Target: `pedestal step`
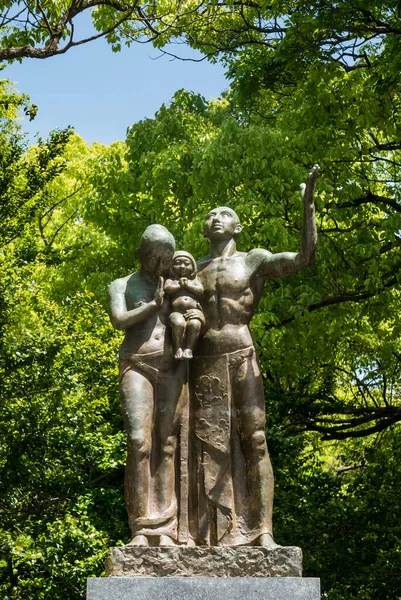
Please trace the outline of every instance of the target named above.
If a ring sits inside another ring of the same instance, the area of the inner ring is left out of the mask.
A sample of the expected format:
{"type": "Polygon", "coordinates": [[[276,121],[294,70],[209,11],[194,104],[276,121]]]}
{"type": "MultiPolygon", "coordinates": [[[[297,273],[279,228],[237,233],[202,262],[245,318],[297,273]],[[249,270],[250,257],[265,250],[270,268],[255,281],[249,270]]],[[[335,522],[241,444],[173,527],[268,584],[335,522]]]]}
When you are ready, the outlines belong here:
{"type": "Polygon", "coordinates": [[[268,578],[224,578],[170,577],[166,578],[148,577],[108,577],[104,578],[88,578],[87,600],[320,600],[320,584],[319,579],[313,578],[286,577],[268,578]]]}

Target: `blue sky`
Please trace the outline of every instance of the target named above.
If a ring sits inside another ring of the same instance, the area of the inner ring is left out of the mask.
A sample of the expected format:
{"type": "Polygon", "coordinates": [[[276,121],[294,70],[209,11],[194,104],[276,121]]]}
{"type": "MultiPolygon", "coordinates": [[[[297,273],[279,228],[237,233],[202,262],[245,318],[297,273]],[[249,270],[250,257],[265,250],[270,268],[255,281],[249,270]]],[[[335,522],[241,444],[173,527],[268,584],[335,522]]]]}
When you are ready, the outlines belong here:
{"type": "MultiPolygon", "coordinates": [[[[176,90],[183,88],[201,93],[208,99],[219,96],[228,86],[222,66],[209,64],[205,61],[199,63],[173,60],[166,56],[160,57],[160,52],[148,44],[134,44],[118,53],[113,53],[109,45],[103,40],[98,40],[70,50],[65,54],[43,60],[28,59],[8,66],[1,72],[1,77],[11,79],[19,91],[29,94],[32,100],[39,108],[38,115],[32,123],[25,119],[22,125],[32,138],[37,131],[44,138],[52,128],[73,126],[79,135],[90,143],[97,141],[106,144],[125,139],[126,128],[144,117],[152,117],[161,104],[169,101],[176,90]]],[[[180,55],[189,56],[189,51],[179,46],[180,55]]]]}

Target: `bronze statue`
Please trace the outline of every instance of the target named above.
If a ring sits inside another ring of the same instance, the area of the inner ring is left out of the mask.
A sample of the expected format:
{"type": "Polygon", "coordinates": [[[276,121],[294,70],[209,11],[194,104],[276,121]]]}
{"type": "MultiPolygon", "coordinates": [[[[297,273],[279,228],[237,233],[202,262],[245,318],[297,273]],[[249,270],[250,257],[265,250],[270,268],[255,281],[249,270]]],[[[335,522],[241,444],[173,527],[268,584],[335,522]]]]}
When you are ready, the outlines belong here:
{"type": "Polygon", "coordinates": [[[140,271],[115,281],[109,286],[108,293],[111,320],[114,327],[125,331],[125,337],[120,350],[120,393],[127,436],[127,462],[125,476],[125,497],[133,545],[172,545],[181,537],[179,532],[180,510],[186,510],[178,496],[176,481],[177,443],[181,416],[185,408],[184,379],[186,375],[185,364],[175,361],[170,336],[166,335],[170,311],[168,302],[164,302],[163,276],[171,266],[175,247],[174,237],[161,225],[152,225],[145,230],[140,242],[139,253],[140,271]]]}
{"type": "Polygon", "coordinates": [[[125,482],[125,495],[133,545],[260,545],[276,548],[272,531],[273,475],[265,437],[265,413],[263,385],[249,324],[262,294],[265,279],[284,277],[314,263],[317,238],[313,198],[318,168],[317,164],[311,171],[303,188],[303,228],[300,252],[273,254],[263,248],[238,253],[235,242],[242,228],[238,215],[229,207],[219,207],[208,212],[203,234],[210,240],[211,254],[198,262],[198,275],[192,255],[182,251],[176,253],[173,266],[174,238],[164,227],[157,225],[148,227],[142,237],[139,251],[140,271],[115,281],[109,286],[109,302],[112,325],[126,332],[120,352],[120,391],[128,442],[128,453],[125,482]],[[188,408],[188,380],[191,401],[188,408]],[[169,272],[170,276],[164,285],[164,279],[169,272]]]}
{"type": "MultiPolygon", "coordinates": [[[[198,276],[204,288],[202,306],[206,321],[206,331],[196,347],[191,380],[192,390],[191,421],[195,439],[190,472],[196,474],[192,501],[191,532],[196,544],[209,545],[261,545],[275,548],[272,529],[273,474],[265,438],[265,410],[263,385],[249,324],[262,294],[264,281],[269,278],[282,278],[314,263],[317,237],[313,196],[318,167],[317,164],[309,174],[306,185],[303,189],[303,227],[301,248],[298,253],[286,252],[275,254],[263,249],[255,249],[246,253],[237,251],[236,240],[242,228],[237,214],[231,208],[221,207],[209,211],[203,233],[210,241],[211,254],[198,262],[198,276]]],[[[197,311],[189,311],[187,318],[195,317],[197,311]]]]}

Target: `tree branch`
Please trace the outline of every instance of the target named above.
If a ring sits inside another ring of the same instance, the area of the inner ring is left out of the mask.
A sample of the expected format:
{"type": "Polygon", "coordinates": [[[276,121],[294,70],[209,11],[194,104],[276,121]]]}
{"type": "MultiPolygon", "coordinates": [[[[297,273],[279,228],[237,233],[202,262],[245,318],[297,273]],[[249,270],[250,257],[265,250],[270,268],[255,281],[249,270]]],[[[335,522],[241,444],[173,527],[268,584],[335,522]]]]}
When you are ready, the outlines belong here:
{"type": "Polygon", "coordinates": [[[354,200],[339,203],[331,202],[326,205],[326,209],[334,206],[338,208],[343,208],[354,207],[369,203],[378,204],[383,204],[392,208],[397,212],[401,212],[401,205],[397,201],[392,198],[387,197],[371,193],[369,193],[365,196],[361,197],[354,200]]]}
{"type": "Polygon", "coordinates": [[[385,406],[383,407],[368,407],[349,409],[348,414],[358,415],[362,412],[366,413],[364,417],[356,417],[348,419],[331,419],[328,417],[317,418],[313,421],[308,419],[305,424],[305,428],[310,431],[315,431],[322,434],[322,440],[340,440],[350,438],[359,438],[364,437],[383,431],[398,422],[401,422],[401,407],[385,406]],[[369,427],[365,427],[361,428],[361,425],[366,425],[373,422],[375,423],[369,427]]]}
{"type": "Polygon", "coordinates": [[[343,302],[360,302],[378,295],[379,294],[386,289],[389,288],[398,283],[398,279],[396,275],[389,277],[387,281],[378,289],[371,291],[365,291],[357,290],[331,296],[318,301],[301,306],[290,316],[276,323],[265,325],[265,330],[268,330],[282,327],[292,322],[295,318],[295,314],[299,312],[312,312],[328,306],[339,304],[343,302]]]}

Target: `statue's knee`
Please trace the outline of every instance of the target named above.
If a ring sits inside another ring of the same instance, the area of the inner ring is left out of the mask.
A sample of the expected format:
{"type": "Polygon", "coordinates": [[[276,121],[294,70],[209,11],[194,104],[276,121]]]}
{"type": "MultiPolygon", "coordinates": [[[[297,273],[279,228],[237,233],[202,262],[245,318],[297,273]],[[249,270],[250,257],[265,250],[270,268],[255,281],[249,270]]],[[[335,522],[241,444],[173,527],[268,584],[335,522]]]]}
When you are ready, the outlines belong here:
{"type": "Polygon", "coordinates": [[[144,435],[138,434],[129,434],[127,443],[128,447],[128,453],[134,456],[140,460],[144,458],[149,458],[151,451],[151,446],[150,441],[144,435]]]}
{"type": "Polygon", "coordinates": [[[188,321],[187,326],[189,329],[196,333],[199,333],[201,328],[201,324],[200,320],[196,319],[192,319],[188,321]]]}
{"type": "Polygon", "coordinates": [[[250,440],[250,444],[253,458],[258,459],[262,458],[267,452],[267,446],[266,441],[265,434],[263,430],[259,430],[254,432],[251,436],[250,440]]]}
{"type": "Polygon", "coordinates": [[[177,442],[175,437],[173,436],[169,436],[164,443],[163,446],[162,450],[165,457],[170,457],[174,456],[175,451],[177,442]]]}
{"type": "Polygon", "coordinates": [[[172,326],[176,327],[181,328],[185,327],[185,321],[183,316],[179,313],[174,312],[169,315],[169,320],[172,326]]]}

